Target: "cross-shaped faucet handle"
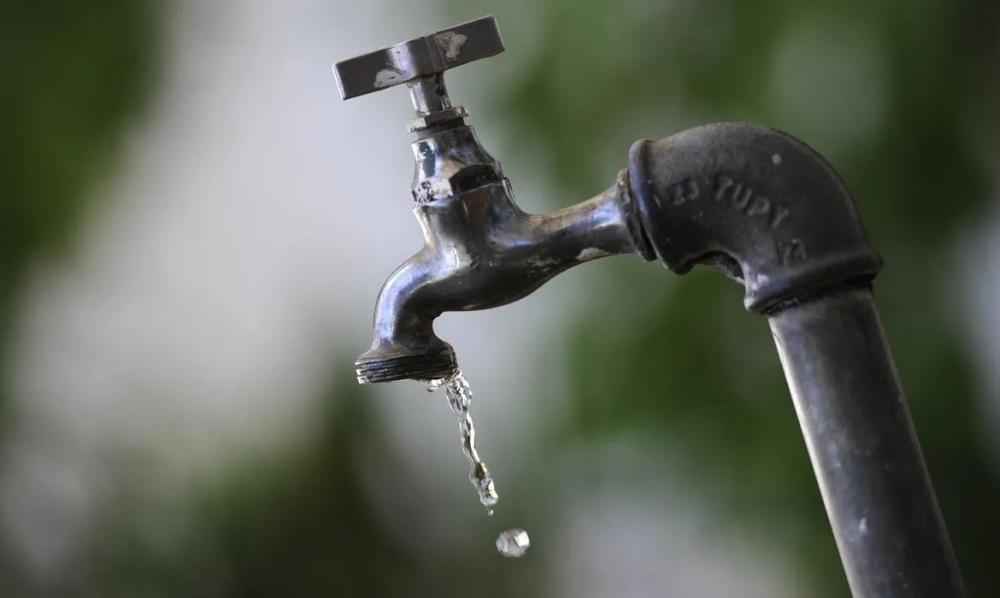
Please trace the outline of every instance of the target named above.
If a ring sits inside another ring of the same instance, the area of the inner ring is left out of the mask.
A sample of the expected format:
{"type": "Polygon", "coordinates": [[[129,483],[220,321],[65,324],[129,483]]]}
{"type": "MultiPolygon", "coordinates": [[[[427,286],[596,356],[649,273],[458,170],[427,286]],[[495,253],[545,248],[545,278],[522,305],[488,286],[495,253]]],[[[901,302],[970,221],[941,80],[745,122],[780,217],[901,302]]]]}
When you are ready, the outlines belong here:
{"type": "MultiPolygon", "coordinates": [[[[491,16],[486,16],[429,35],[423,36],[337,63],[333,68],[344,100],[405,83],[409,87],[415,110],[422,119],[437,112],[442,117],[460,117],[465,115],[464,109],[452,107],[442,77],[444,71],[476,60],[496,55],[505,50],[495,19],[491,16]]],[[[434,122],[423,122],[421,126],[431,126],[434,122]]]]}

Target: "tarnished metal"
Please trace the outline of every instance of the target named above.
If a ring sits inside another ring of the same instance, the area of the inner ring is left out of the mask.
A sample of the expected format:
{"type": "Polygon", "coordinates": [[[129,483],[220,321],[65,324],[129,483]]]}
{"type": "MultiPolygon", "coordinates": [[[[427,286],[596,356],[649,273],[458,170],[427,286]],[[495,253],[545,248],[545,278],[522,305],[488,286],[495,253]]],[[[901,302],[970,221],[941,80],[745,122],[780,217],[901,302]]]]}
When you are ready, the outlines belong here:
{"type": "Polygon", "coordinates": [[[340,62],[333,66],[343,99],[348,99],[390,87],[424,78],[432,78],[448,69],[504,52],[504,47],[495,19],[490,15],[453,27],[340,62]]]}
{"type": "Polygon", "coordinates": [[[848,285],[774,313],[769,320],[819,486],[853,595],[857,597],[962,597],[962,582],[881,324],[870,288],[866,285],[848,285]]]}
{"type": "Polygon", "coordinates": [[[337,64],[335,70],[345,99],[406,82],[417,117],[409,126],[419,136],[412,146],[416,164],[411,192],[417,205],[414,211],[425,236],[425,247],[401,266],[385,283],[376,305],[374,345],[355,362],[360,382],[442,378],[458,370],[452,347],[434,335],[432,321],[444,311],[485,309],[520,299],[566,268],[600,257],[637,251],[639,223],[628,192],[620,180],[607,191],[576,206],[545,215],[526,214],[515,204],[509,181],[504,177],[499,163],[480,144],[472,128],[463,123],[468,111],[452,105],[443,80],[443,70],[500,52],[504,49],[493,17],[486,17],[337,64]]]}
{"type": "Polygon", "coordinates": [[[499,182],[503,177],[499,163],[481,146],[472,128],[467,126],[455,126],[418,140],[411,145],[416,163],[411,193],[418,204],[425,204],[437,200],[442,200],[489,183],[499,182]]]}
{"type": "Polygon", "coordinates": [[[745,286],[745,307],[759,313],[782,301],[856,278],[872,278],[882,266],[881,259],[869,244],[850,193],[837,173],[818,153],[790,135],[761,126],[744,123],[718,123],[694,128],[658,141],[639,140],[632,147],[629,158],[630,182],[640,210],[645,231],[659,258],[672,270],[681,274],[702,263],[716,266],[745,286]]]}
{"type": "Polygon", "coordinates": [[[515,204],[508,181],[504,179],[417,206],[414,211],[425,237],[425,247],[395,271],[380,291],[375,313],[375,339],[371,349],[356,360],[358,380],[364,383],[407,379],[435,379],[452,373],[458,368],[451,346],[434,335],[432,321],[444,311],[480,310],[507,304],[525,296],[559,273],[571,267],[600,257],[636,252],[635,243],[628,220],[630,211],[627,198],[619,184],[583,203],[546,215],[526,214],[515,204]]]}
{"type": "Polygon", "coordinates": [[[807,145],[784,133],[746,123],[723,123],[698,127],[658,141],[639,140],[630,150],[628,166],[608,190],[582,203],[543,216],[520,211],[498,162],[481,146],[472,129],[463,122],[468,112],[452,106],[440,73],[447,67],[503,50],[491,17],[425,37],[336,65],[344,98],[407,82],[418,119],[413,123],[415,168],[412,192],[426,245],[405,263],[383,285],[375,309],[373,346],[355,362],[360,383],[442,378],[458,370],[453,348],[434,334],[432,321],[443,312],[486,309],[518,300],[570,267],[604,256],[634,253],[682,274],[698,264],[713,266],[745,286],[745,308],[768,317],[852,591],[856,598],[951,598],[963,596],[961,580],[872,299],[870,284],[883,262],[869,244],[850,193],[833,168],[807,145]],[[386,64],[395,70],[378,80],[386,64]]]}

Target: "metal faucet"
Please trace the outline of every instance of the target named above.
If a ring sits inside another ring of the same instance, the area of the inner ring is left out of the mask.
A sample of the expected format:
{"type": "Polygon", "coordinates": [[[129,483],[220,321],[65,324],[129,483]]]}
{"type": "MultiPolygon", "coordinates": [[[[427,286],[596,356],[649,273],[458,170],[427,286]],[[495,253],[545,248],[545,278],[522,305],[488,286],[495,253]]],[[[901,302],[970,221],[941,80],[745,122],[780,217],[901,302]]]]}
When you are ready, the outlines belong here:
{"type": "Polygon", "coordinates": [[[468,110],[452,105],[443,81],[443,70],[498,53],[504,50],[494,19],[484,18],[337,64],[335,70],[345,99],[399,84],[407,84],[417,116],[409,125],[417,137],[412,146],[416,166],[411,191],[416,205],[414,210],[425,239],[425,246],[392,274],[379,295],[375,315],[375,337],[372,347],[356,361],[358,380],[363,383],[446,377],[458,370],[453,348],[434,334],[432,322],[441,312],[484,309],[503,305],[524,297],[563,270],[598,257],[636,252],[640,226],[628,194],[619,183],[591,200],[545,216],[527,214],[516,205],[510,184],[497,161],[481,146],[472,128],[464,122],[468,110]]]}
{"type": "Polygon", "coordinates": [[[852,593],[856,597],[963,597],[962,582],[876,308],[870,285],[883,263],[870,246],[851,195],[837,173],[818,153],[790,135],[749,123],[703,125],[658,141],[640,140],[630,148],[628,165],[607,190],[577,205],[545,215],[529,215],[516,206],[508,179],[465,122],[468,112],[451,104],[443,80],[443,71],[505,50],[493,17],[485,17],[336,64],[334,68],[344,100],[405,83],[417,115],[411,123],[415,169],[412,193],[426,246],[392,274],[380,292],[375,311],[373,346],[358,358],[355,369],[360,383],[444,378],[458,371],[453,348],[434,334],[432,321],[443,312],[486,309],[521,299],[562,271],[600,257],[630,253],[661,262],[680,275],[699,264],[714,267],[745,287],[745,308],[768,318],[852,593]]]}

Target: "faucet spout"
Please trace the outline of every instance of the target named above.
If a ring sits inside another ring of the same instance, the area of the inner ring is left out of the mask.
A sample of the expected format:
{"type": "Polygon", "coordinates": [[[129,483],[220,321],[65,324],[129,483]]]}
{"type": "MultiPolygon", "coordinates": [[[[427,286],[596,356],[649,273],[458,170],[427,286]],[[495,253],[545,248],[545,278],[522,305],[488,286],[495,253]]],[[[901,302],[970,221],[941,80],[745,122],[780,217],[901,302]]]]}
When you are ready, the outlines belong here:
{"type": "Polygon", "coordinates": [[[391,275],[379,293],[374,320],[374,341],[370,350],[359,357],[355,365],[359,382],[368,383],[407,379],[434,379],[448,376],[458,370],[453,348],[434,334],[433,322],[442,312],[486,309],[510,303],[528,295],[556,275],[576,265],[606,256],[634,253],[650,254],[641,239],[637,213],[633,210],[623,173],[614,185],[602,193],[579,204],[544,215],[527,214],[516,205],[508,180],[504,179],[417,206],[414,211],[425,237],[425,246],[391,275]]]}

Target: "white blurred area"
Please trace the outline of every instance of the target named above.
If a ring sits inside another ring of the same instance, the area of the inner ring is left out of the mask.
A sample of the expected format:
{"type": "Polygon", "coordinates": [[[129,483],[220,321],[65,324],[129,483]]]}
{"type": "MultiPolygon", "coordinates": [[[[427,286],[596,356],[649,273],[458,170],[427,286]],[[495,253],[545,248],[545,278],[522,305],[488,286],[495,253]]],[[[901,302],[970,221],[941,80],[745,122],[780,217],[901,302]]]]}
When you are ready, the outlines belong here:
{"type": "MultiPolygon", "coordinates": [[[[380,284],[420,243],[408,189],[413,166],[405,124],[412,117],[406,92],[398,88],[341,103],[329,66],[332,62],[448,25],[439,13],[407,3],[290,0],[172,3],[163,79],[144,120],[130,130],[119,171],[99,191],[101,198],[70,261],[37,265],[13,346],[14,424],[0,468],[0,532],[11,538],[23,565],[39,580],[71,575],[94,532],[94,517],[125,477],[142,489],[129,506],[150,521],[150,534],[186,525],[173,502],[231,464],[290,449],[316,432],[312,422],[333,370],[349,375],[351,362],[370,342],[370,316],[380,284]]],[[[794,572],[761,538],[749,539],[710,524],[695,498],[676,491],[669,503],[641,499],[645,469],[614,464],[642,453],[616,450],[580,460],[619,473],[605,493],[566,496],[566,515],[557,538],[532,537],[534,552],[549,551],[554,587],[560,596],[792,596],[794,572]],[[610,489],[635,486],[631,495],[610,489]]],[[[480,451],[497,476],[502,497],[504,473],[535,457],[540,441],[533,419],[539,399],[558,403],[562,390],[555,375],[539,387],[537,361],[558,346],[559,329],[575,315],[573,298],[588,277],[577,270],[560,277],[526,300],[498,310],[445,316],[437,329],[454,347],[475,392],[480,451]]],[[[386,527],[420,526],[425,543],[476,542],[448,523],[456,509],[474,501],[458,446],[456,425],[440,395],[428,395],[414,383],[368,388],[397,453],[434,498],[424,518],[386,527]]],[[[520,164],[479,104],[532,50],[530,26],[508,36],[504,22],[530,21],[531,2],[517,2],[495,9],[509,52],[448,76],[453,99],[470,107],[483,144],[503,162],[525,209],[539,211],[547,189],[529,159],[520,164]]],[[[792,38],[775,59],[779,67],[798,68],[802,43],[792,38]]],[[[884,98],[855,95],[868,117],[877,122],[884,98]]],[[[776,95],[791,89],[823,90],[775,81],[776,95]]],[[[870,81],[882,76],[874,64],[870,81]]],[[[387,500],[385,518],[395,516],[387,500]]]]}

